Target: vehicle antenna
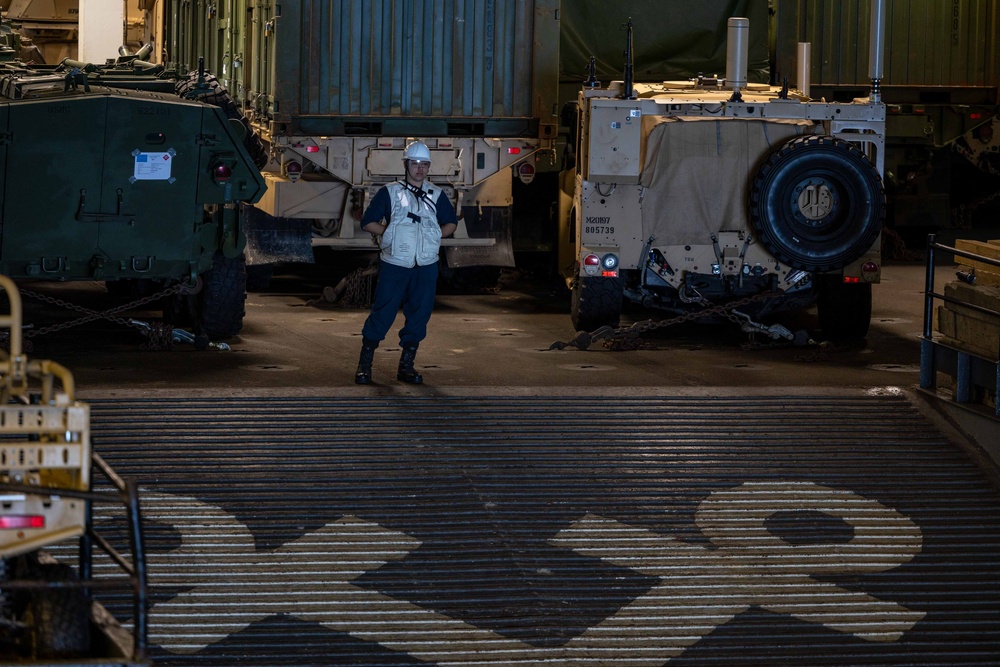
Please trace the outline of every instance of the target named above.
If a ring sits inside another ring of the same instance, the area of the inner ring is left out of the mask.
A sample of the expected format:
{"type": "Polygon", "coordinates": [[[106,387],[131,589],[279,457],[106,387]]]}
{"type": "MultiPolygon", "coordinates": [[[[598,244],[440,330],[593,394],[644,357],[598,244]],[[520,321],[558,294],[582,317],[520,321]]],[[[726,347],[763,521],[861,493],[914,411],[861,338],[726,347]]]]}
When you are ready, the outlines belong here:
{"type": "Polygon", "coordinates": [[[633,87],[633,25],[630,16],[628,22],[620,27],[627,30],[627,38],[626,49],[624,53],[625,62],[624,77],[624,86],[622,94],[622,99],[636,99],[633,87]]]}
{"type": "Polygon", "coordinates": [[[587,67],[588,77],[584,84],[586,86],[590,88],[598,88],[601,86],[601,82],[596,77],[596,60],[594,56],[591,56],[587,67]]]}

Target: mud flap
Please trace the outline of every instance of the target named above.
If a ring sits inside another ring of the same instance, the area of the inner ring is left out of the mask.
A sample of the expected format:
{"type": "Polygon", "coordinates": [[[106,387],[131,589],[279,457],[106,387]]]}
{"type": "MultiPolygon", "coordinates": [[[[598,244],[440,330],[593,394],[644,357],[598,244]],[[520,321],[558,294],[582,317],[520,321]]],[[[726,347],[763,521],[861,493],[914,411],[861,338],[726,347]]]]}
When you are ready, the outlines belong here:
{"type": "Polygon", "coordinates": [[[242,226],[247,238],[245,254],[247,265],[255,265],[292,262],[307,263],[314,263],[312,244],[312,219],[281,218],[275,217],[251,206],[243,206],[242,226]]]}
{"type": "Polygon", "coordinates": [[[482,207],[481,214],[479,207],[463,207],[464,221],[470,238],[495,238],[495,244],[490,246],[448,246],[444,247],[447,266],[455,269],[478,266],[514,267],[512,232],[513,227],[510,207],[482,207]]]}
{"type": "Polygon", "coordinates": [[[240,256],[244,253],[247,241],[246,236],[242,231],[240,227],[237,209],[232,207],[224,207],[222,210],[222,232],[221,251],[228,258],[232,259],[240,256]]]}

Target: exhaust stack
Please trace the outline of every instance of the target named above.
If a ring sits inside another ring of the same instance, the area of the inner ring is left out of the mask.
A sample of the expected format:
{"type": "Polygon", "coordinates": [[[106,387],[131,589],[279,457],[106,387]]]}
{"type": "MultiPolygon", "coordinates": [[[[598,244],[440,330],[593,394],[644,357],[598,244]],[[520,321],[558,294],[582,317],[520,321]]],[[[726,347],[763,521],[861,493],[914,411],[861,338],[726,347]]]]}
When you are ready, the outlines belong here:
{"type": "Polygon", "coordinates": [[[749,19],[733,17],[728,19],[726,85],[733,89],[733,95],[730,101],[742,101],[740,90],[747,86],[748,57],[749,27],[749,19]]]}
{"type": "Polygon", "coordinates": [[[810,92],[811,52],[811,43],[807,42],[799,42],[797,50],[797,77],[796,81],[800,92],[807,98],[811,99],[810,92]]]}
{"type": "Polygon", "coordinates": [[[884,49],[886,18],[886,0],[872,0],[871,9],[869,72],[871,84],[870,102],[876,103],[881,101],[880,92],[884,68],[884,49]]]}

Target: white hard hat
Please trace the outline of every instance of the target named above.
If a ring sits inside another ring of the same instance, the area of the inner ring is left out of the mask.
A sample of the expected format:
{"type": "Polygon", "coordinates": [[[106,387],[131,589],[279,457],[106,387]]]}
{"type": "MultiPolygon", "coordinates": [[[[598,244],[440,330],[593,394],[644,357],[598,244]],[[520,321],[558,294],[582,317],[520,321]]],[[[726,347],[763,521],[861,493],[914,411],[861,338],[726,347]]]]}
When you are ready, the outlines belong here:
{"type": "Polygon", "coordinates": [[[431,156],[428,147],[423,142],[415,141],[407,146],[403,154],[403,161],[411,160],[431,163],[431,156]]]}

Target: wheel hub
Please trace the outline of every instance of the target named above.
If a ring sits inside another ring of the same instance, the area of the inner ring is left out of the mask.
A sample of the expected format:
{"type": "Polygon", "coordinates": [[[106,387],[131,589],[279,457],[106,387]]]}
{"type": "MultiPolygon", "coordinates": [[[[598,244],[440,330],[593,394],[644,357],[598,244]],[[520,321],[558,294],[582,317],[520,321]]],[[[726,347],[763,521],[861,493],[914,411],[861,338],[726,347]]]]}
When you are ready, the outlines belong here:
{"type": "Polygon", "coordinates": [[[801,216],[812,222],[817,222],[826,218],[833,212],[836,204],[832,190],[825,182],[812,180],[804,182],[797,190],[798,194],[796,203],[801,216]]]}

